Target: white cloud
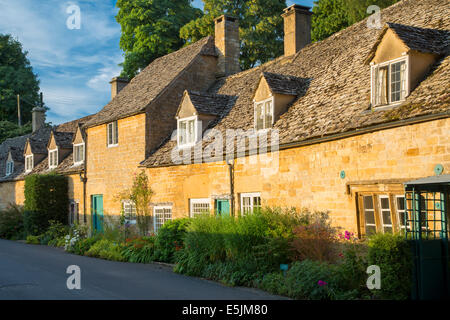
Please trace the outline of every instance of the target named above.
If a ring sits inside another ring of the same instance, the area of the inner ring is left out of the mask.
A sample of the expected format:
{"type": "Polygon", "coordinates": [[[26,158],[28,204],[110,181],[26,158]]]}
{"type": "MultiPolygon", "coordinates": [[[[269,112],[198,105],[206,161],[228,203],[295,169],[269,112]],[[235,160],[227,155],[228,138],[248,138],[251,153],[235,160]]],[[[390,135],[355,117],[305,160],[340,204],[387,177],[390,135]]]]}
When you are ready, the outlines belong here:
{"type": "Polygon", "coordinates": [[[95,113],[108,102],[110,96],[109,83],[110,79],[120,73],[119,63],[123,60],[122,53],[119,48],[120,26],[115,20],[117,10],[110,1],[94,1],[90,0],[72,1],[48,0],[44,1],[28,0],[0,0],[0,33],[9,33],[18,38],[25,50],[29,52],[28,57],[41,82],[41,89],[44,93],[44,101],[50,108],[48,118],[56,124],[62,121],[69,121],[85,115],[95,113]],[[66,25],[66,21],[69,16],[66,12],[67,7],[72,4],[78,4],[81,9],[81,30],[69,30],[66,25]]]}

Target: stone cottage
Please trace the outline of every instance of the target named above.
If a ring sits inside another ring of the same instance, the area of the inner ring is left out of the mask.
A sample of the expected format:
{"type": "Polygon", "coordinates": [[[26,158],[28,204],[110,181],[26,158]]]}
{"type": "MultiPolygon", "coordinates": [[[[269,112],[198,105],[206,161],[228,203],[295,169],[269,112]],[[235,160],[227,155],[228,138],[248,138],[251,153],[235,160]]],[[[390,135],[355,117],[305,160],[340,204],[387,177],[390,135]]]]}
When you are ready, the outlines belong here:
{"type": "MultiPolygon", "coordinates": [[[[215,19],[215,34],[154,61],[128,84],[126,79],[116,78],[111,81],[112,100],[95,115],[53,128],[39,128],[31,135],[8,140],[0,146],[0,204],[23,203],[23,179],[28,174],[55,170],[70,177],[73,219],[90,224],[102,215],[119,215],[122,211],[132,220],[135,209],[133,203],[119,200],[117,194],[130,187],[135,173],[144,170],[148,176],[154,193],[151,206],[155,232],[168,220],[196,215],[206,210],[219,215],[251,214],[255,209],[265,206],[295,207],[329,212],[335,224],[364,236],[369,233],[398,231],[405,227],[405,182],[450,172],[450,60],[449,56],[450,4],[443,0],[403,0],[381,12],[381,29],[374,28],[364,20],[319,42],[310,43],[311,9],[297,5],[289,6],[283,14],[285,27],[284,56],[241,73],[239,65],[239,20],[225,15],[215,19]]],[[[93,228],[102,228],[95,221],[93,228]]]]}

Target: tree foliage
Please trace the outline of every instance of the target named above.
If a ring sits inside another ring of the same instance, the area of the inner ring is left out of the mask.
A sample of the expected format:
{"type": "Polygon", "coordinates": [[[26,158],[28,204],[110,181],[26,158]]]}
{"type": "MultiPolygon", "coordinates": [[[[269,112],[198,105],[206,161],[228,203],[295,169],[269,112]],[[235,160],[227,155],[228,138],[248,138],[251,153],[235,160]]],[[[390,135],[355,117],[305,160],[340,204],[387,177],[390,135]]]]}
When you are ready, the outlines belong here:
{"type": "Polygon", "coordinates": [[[28,235],[38,235],[44,233],[50,225],[50,221],[60,222],[65,225],[68,224],[68,211],[69,207],[68,184],[68,180],[66,176],[54,174],[48,174],[44,175],[34,175],[28,176],[25,180],[25,184],[24,193],[25,197],[24,208],[25,212],[24,219],[24,223],[25,229],[28,235]]]}
{"type": "Polygon", "coordinates": [[[124,53],[125,59],[122,65],[123,70],[121,75],[132,79],[140,70],[144,68],[154,60],[160,57],[177,50],[183,46],[184,42],[179,36],[180,28],[190,21],[201,15],[201,10],[192,7],[191,0],[118,0],[116,4],[119,10],[116,20],[121,25],[122,33],[120,41],[120,46],[124,53]]]}
{"type": "Polygon", "coordinates": [[[21,103],[22,124],[31,121],[31,112],[33,105],[38,105],[39,101],[39,81],[33,71],[27,56],[27,52],[23,50],[21,43],[9,35],[0,34],[0,121],[8,121],[17,123],[17,93],[30,103],[21,103]]]}
{"type": "Polygon", "coordinates": [[[312,41],[320,41],[345,28],[368,17],[367,8],[372,5],[376,5],[383,9],[399,1],[397,0],[316,0],[314,3],[312,21],[312,41]]]}
{"type": "Polygon", "coordinates": [[[31,133],[32,129],[32,127],[31,122],[30,122],[25,125],[21,127],[18,126],[18,124],[12,122],[6,121],[0,121],[0,144],[4,142],[6,139],[24,135],[31,133]]]}
{"type": "Polygon", "coordinates": [[[122,201],[131,201],[134,203],[136,210],[136,218],[138,227],[141,235],[146,236],[150,230],[151,224],[151,215],[150,204],[153,193],[149,185],[149,180],[147,175],[143,169],[139,174],[135,174],[131,188],[119,194],[119,199],[122,201]]]}
{"type": "Polygon", "coordinates": [[[200,17],[190,22],[183,27],[180,32],[180,37],[188,43],[192,43],[208,35],[214,35],[214,19],[223,14],[227,14],[238,18],[240,24],[241,52],[240,63],[243,70],[251,68],[260,63],[264,63],[283,54],[283,20],[281,16],[283,10],[286,6],[286,0],[237,0],[233,1],[225,0],[203,0],[204,4],[204,14],[200,17]]]}

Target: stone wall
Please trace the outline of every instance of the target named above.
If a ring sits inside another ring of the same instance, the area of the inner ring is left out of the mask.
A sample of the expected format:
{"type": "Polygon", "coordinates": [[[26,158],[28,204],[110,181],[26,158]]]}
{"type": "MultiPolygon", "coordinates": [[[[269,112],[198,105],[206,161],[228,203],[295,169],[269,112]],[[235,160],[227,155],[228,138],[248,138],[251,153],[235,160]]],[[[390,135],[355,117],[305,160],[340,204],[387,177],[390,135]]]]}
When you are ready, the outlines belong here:
{"type": "Polygon", "coordinates": [[[130,117],[118,121],[119,142],[117,147],[107,148],[107,126],[103,125],[87,129],[87,198],[88,208],[87,212],[90,213],[90,199],[92,195],[103,195],[103,203],[105,214],[115,215],[119,215],[121,211],[121,206],[119,198],[119,194],[131,187],[134,174],[138,171],[138,166],[145,158],[146,114],[141,114],[130,117]]]}
{"type": "MultiPolygon", "coordinates": [[[[260,192],[263,205],[307,208],[313,211],[330,211],[335,224],[353,231],[357,231],[357,214],[355,192],[348,194],[349,186],[361,182],[367,183],[368,190],[375,184],[385,180],[401,181],[433,176],[435,164],[442,164],[448,174],[450,170],[450,119],[440,120],[380,131],[339,140],[279,151],[279,169],[271,176],[268,168],[276,169],[276,157],[266,164],[252,162],[248,159],[236,161],[235,170],[235,206],[239,208],[239,193],[247,193],[260,192]],[[341,180],[340,171],[345,171],[346,178],[341,180]]],[[[147,169],[154,193],[152,200],[154,204],[173,204],[173,218],[185,217],[189,215],[189,198],[210,198],[212,208],[216,197],[229,197],[230,191],[228,166],[223,162],[147,169]]],[[[359,186],[359,191],[363,190],[364,186],[359,186]]]]}

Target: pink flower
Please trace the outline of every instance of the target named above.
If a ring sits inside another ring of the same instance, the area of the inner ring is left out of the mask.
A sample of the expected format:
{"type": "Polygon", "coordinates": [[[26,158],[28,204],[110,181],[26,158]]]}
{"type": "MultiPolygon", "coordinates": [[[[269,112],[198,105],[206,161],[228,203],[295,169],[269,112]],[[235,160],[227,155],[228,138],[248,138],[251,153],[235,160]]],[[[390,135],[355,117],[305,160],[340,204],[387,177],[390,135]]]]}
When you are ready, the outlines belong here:
{"type": "Polygon", "coordinates": [[[346,240],[350,240],[351,236],[351,233],[348,231],[346,231],[345,234],[345,238],[346,240]]]}
{"type": "Polygon", "coordinates": [[[327,282],[320,280],[319,279],[318,284],[321,288],[322,287],[327,285],[327,282]]]}

